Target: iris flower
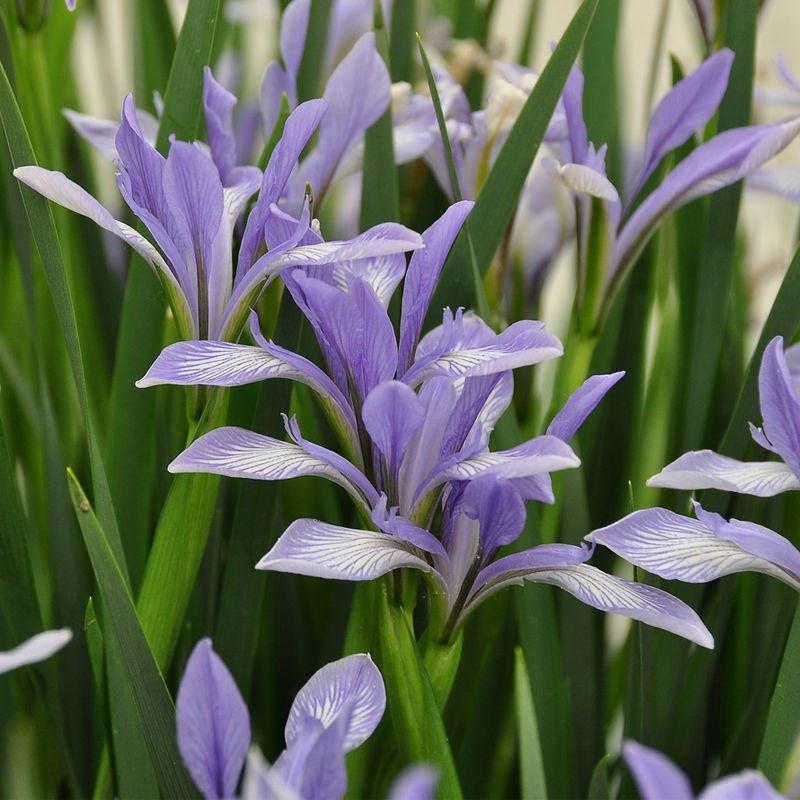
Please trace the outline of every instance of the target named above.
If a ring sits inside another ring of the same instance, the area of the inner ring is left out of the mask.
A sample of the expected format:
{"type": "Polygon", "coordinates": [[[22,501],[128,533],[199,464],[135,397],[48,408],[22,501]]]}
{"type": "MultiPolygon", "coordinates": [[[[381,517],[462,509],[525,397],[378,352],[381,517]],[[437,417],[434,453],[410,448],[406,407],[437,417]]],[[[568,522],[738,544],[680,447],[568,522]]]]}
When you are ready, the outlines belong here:
{"type": "MultiPolygon", "coordinates": [[[[718,514],[707,511],[694,502],[695,519],[661,508],[639,510],[608,526],[592,532],[586,538],[609,548],[628,561],[664,578],[696,583],[704,583],[735,572],[754,571],[774,576],[800,591],[800,551],[786,538],[762,525],[736,519],[726,520],[718,514]]],[[[754,441],[780,457],[780,461],[742,462],[706,449],[684,454],[648,481],[648,485],[676,489],[717,489],[765,497],[800,488],[800,399],[797,369],[791,369],[800,353],[796,347],[784,353],[782,337],[775,337],[765,349],[759,374],[759,384],[763,429],[750,426],[754,441]]]]}
{"type": "MultiPolygon", "coordinates": [[[[323,667],[300,689],[290,709],[285,728],[286,747],[271,766],[255,748],[250,749],[251,735],[249,713],[232,676],[212,647],[210,639],[206,638],[197,643],[186,665],[176,700],[176,725],[179,750],[191,777],[205,798],[221,800],[234,797],[244,767],[243,800],[270,798],[285,800],[312,800],[323,797],[336,800],[344,795],[348,783],[344,757],[370,737],[383,716],[386,700],[382,675],[367,654],[351,655],[323,667]]],[[[406,771],[396,782],[404,798],[432,798],[437,778],[430,768],[421,765],[406,771]]]]}
{"type": "Polygon", "coordinates": [[[530,580],[559,585],[589,604],[667,628],[709,647],[712,638],[692,610],[668,594],[608,575],[586,564],[592,549],[563,545],[545,545],[495,561],[499,548],[514,541],[523,529],[525,500],[553,501],[549,473],[581,463],[567,442],[622,373],[591,377],[575,392],[544,434],[500,453],[488,449],[491,430],[512,399],[512,369],[560,356],[562,344],[537,321],[520,321],[497,335],[475,315],[445,310],[443,324],[421,338],[421,328],[445,258],[472,205],[467,200],[453,205],[422,236],[425,246],[413,254],[403,286],[398,342],[386,308],[406,269],[403,257],[367,260],[358,266],[293,271],[284,275],[285,284],[311,324],[325,361],[326,370],[262,338],[254,319],[252,331],[259,346],[208,341],[180,342],[166,348],[138,385],[165,383],[231,386],[280,376],[310,385],[330,417],[347,457],[305,440],[295,419],[286,420],[288,442],[230,426],[202,435],[169,465],[172,472],[205,472],[275,481],[305,475],[323,476],[346,489],[354,501],[364,528],[346,528],[311,519],[295,520],[257,568],[348,580],[371,580],[403,566],[422,570],[431,581],[435,634],[442,642],[451,639],[475,605],[504,585],[530,580]]]}
{"type": "MultiPolygon", "coordinates": [[[[421,246],[420,236],[397,224],[385,222],[348,241],[323,242],[305,204],[298,219],[281,216],[281,239],[265,242],[265,228],[277,209],[302,150],[330,111],[326,100],[308,101],[293,112],[263,174],[255,167],[237,166],[231,115],[235,99],[205,71],[204,104],[209,145],[172,140],[166,158],[157,151],[142,126],[131,96],[126,97],[114,139],[113,153],[119,189],[128,206],[145,225],[154,242],[117,219],[93,197],[63,174],[32,166],[16,168],[15,176],[48,198],[87,217],[134,248],[156,272],[166,292],[182,339],[237,339],[250,307],[268,282],[284,270],[301,266],[322,265],[371,257],[389,257],[421,246]],[[235,269],[233,259],[235,233],[251,196],[258,191],[258,197],[244,223],[235,269]]],[[[95,141],[108,143],[108,129],[99,130],[95,141]]],[[[348,143],[346,132],[343,140],[332,134],[327,140],[348,143]]]]}

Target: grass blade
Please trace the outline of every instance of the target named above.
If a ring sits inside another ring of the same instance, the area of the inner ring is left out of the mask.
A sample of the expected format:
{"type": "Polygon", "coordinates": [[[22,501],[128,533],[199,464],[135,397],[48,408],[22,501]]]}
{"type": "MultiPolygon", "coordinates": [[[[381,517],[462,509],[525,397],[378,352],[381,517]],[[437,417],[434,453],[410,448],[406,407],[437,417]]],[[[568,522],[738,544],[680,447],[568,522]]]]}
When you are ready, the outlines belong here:
{"type": "MultiPolygon", "coordinates": [[[[742,188],[741,182],[716,193],[710,201],[708,225],[705,237],[705,251],[699,273],[692,276],[695,296],[699,298],[717,298],[721,302],[696,304],[688,352],[687,393],[682,449],[687,450],[701,446],[710,406],[714,381],[722,348],[728,303],[724,302],[733,286],[735,236],[742,188]]],[[[727,7],[725,44],[736,54],[727,91],[719,108],[718,130],[722,131],[748,124],[750,120],[754,65],[757,0],[731,0],[727,7]]]]}
{"type": "Polygon", "coordinates": [[[522,797],[528,800],[544,800],[547,796],[547,791],[536,713],[531,694],[530,682],[524,657],[520,648],[517,648],[515,654],[515,694],[517,717],[522,797]]]}
{"type": "MultiPolygon", "coordinates": [[[[480,273],[485,274],[512,218],[524,183],[539,148],[568,76],[598,6],[598,0],[583,0],[547,63],[509,134],[481,190],[471,217],[473,223],[470,228],[480,273]]],[[[463,267],[469,257],[466,235],[462,230],[446,263],[437,295],[430,308],[472,306],[473,292],[463,267]]]]}
{"type": "MultiPolygon", "coordinates": [[[[129,686],[153,766],[163,795],[170,797],[195,797],[197,794],[182,764],[175,736],[174,709],[170,696],[138,620],[130,593],[103,530],[74,474],[69,471],[70,492],[85,544],[96,578],[107,624],[103,627],[106,641],[113,641],[121,657],[119,662],[129,686]]],[[[117,666],[116,660],[108,660],[109,669],[117,666]]]]}

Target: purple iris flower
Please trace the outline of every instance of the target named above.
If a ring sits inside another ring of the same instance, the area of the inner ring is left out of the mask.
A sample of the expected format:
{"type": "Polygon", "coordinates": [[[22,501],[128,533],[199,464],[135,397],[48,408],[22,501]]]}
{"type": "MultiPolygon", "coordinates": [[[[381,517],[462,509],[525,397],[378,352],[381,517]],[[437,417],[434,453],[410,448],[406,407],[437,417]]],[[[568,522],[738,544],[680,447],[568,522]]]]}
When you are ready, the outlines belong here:
{"type": "MultiPolygon", "coordinates": [[[[234,798],[243,768],[242,795],[245,800],[263,800],[268,797],[283,800],[336,800],[344,795],[347,783],[345,756],[364,742],[373,732],[384,714],[386,698],[382,676],[368,655],[360,654],[346,657],[322,667],[299,691],[290,709],[285,728],[286,748],[270,766],[255,748],[250,749],[251,733],[248,711],[232,676],[212,647],[210,639],[206,638],[198,642],[188,660],[176,700],[176,725],[179,750],[189,773],[205,798],[234,798]]],[[[404,800],[425,800],[432,798],[437,778],[428,767],[421,765],[409,769],[399,777],[396,785],[402,792],[391,796],[404,800]]]]}
{"type": "MultiPolygon", "coordinates": [[[[604,203],[612,234],[609,252],[610,278],[624,270],[637,256],[658,224],[665,216],[688,202],[743,179],[784,148],[800,131],[800,117],[794,117],[772,124],[756,125],[724,131],[699,146],[675,167],[653,191],[643,197],[641,191],[664,157],[684,143],[712,118],[725,92],[733,58],[731,50],[723,49],[710,57],[693,72],[674,86],[660,101],[651,118],[642,162],[633,181],[624,206],[616,189],[606,176],[604,164],[604,147],[596,150],[588,140],[582,112],[583,77],[579,69],[574,67],[566,84],[563,99],[569,134],[563,160],[555,164],[555,170],[567,186],[580,197],[595,197],[604,203]]],[[[588,224],[589,203],[578,204],[578,230],[585,229],[588,224]]]]}
{"type": "Polygon", "coordinates": [[[285,421],[290,441],[283,441],[238,428],[219,428],[200,437],[169,465],[172,472],[197,471],[276,481],[304,475],[323,476],[346,489],[354,501],[364,528],[347,528],[307,518],[293,522],[257,568],[348,580],[371,580],[398,568],[419,568],[430,580],[435,636],[449,641],[478,602],[505,585],[530,580],[558,585],[595,607],[624,614],[672,630],[708,647],[712,638],[693,611],[664,592],[608,575],[586,564],[592,549],[563,545],[545,545],[494,561],[500,548],[517,540],[525,521],[525,500],[553,501],[549,473],[580,464],[567,442],[622,373],[590,377],[572,396],[544,434],[500,453],[488,449],[491,430],[512,399],[512,369],[560,356],[562,344],[536,321],[521,321],[497,335],[475,315],[446,310],[443,324],[421,338],[422,324],[445,258],[472,205],[466,201],[455,204],[422,235],[426,247],[415,252],[405,275],[398,342],[386,308],[405,271],[401,259],[375,259],[327,270],[297,270],[284,276],[285,284],[312,325],[325,360],[326,370],[262,338],[254,324],[257,346],[209,341],[181,342],[167,347],[138,385],[147,386],[161,383],[231,385],[278,377],[300,381],[314,389],[340,438],[346,457],[304,439],[295,419],[285,421]]]}
{"type": "MultiPolygon", "coordinates": [[[[642,800],[694,800],[695,796],[687,776],[668,758],[658,751],[628,739],[623,745],[622,754],[639,790],[642,800]]],[[[697,796],[698,800],[781,800],[782,796],[775,790],[762,774],[754,770],[745,770],[739,773],[718,779],[711,783],[697,796]]]]}
{"type": "MultiPolygon", "coordinates": [[[[718,514],[706,511],[694,502],[695,519],[661,508],[653,508],[637,511],[606,527],[592,532],[586,537],[590,542],[603,544],[628,561],[664,578],[696,583],[706,582],[728,574],[745,571],[755,571],[774,576],[800,591],[800,551],[781,535],[756,523],[734,519],[727,521],[718,514]]],[[[717,489],[765,497],[800,488],[800,349],[795,347],[784,353],[782,337],[775,337],[764,351],[759,376],[759,382],[763,429],[750,426],[755,441],[780,457],[781,461],[742,462],[709,450],[694,451],[684,454],[648,481],[648,485],[676,489],[717,489]]]]}
{"type": "Polygon", "coordinates": [[[691,451],[681,456],[648,481],[649,486],[682,490],[716,489],[765,497],[773,496],[782,492],[800,489],[800,345],[795,345],[784,352],[783,337],[775,337],[767,346],[763,355],[759,373],[760,406],[763,422],[763,429],[750,425],[751,435],[757,444],[779,457],[779,461],[743,462],[709,450],[691,451]]]}
{"type": "Polygon", "coordinates": [[[114,137],[114,155],[120,192],[131,210],[142,220],[156,244],[115,218],[97,200],[62,174],[33,166],[17,168],[16,177],[52,200],[87,217],[132,246],[154,268],[168,296],[182,338],[236,340],[250,308],[266,284],[284,270],[375,257],[390,258],[421,245],[420,237],[402,226],[390,223],[379,225],[348,241],[323,242],[305,204],[298,220],[277,210],[300,154],[329,111],[326,100],[305,102],[293,112],[263,174],[255,167],[237,166],[231,113],[236,99],[218,84],[207,69],[205,76],[204,105],[209,146],[173,140],[166,158],[156,151],[142,127],[131,96],[124,101],[121,120],[114,137]],[[233,262],[234,236],[251,196],[258,191],[258,198],[246,220],[235,270],[233,262]],[[281,238],[266,241],[265,232],[273,216],[280,214],[280,225],[271,225],[271,232],[281,231],[281,238]]]}

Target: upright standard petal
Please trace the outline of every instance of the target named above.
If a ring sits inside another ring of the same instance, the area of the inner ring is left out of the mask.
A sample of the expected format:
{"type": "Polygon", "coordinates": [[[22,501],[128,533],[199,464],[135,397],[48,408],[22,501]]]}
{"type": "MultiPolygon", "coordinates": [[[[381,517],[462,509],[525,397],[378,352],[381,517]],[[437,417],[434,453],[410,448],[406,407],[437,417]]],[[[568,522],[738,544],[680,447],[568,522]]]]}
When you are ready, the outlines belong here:
{"type": "Polygon", "coordinates": [[[697,800],[784,800],[784,796],[777,792],[762,774],[754,770],[743,770],[742,772],[719,779],[708,785],[699,796],[697,800]]]}
{"type": "Polygon", "coordinates": [[[285,8],[281,17],[280,36],[280,50],[283,64],[290,78],[294,81],[299,69],[305,46],[311,4],[310,0],[293,0],[285,8]]]}
{"type": "Polygon", "coordinates": [[[695,70],[679,82],[662,98],[650,119],[642,164],[629,194],[629,204],[634,198],[665,155],[681,145],[694,133],[704,127],[716,111],[725,92],[734,56],[733,52],[727,48],[723,48],[706,60],[695,70]]]}
{"type": "Polygon", "coordinates": [[[768,529],[748,530],[706,512],[696,505],[698,520],[661,508],[654,508],[637,511],[610,525],[591,532],[585,539],[605,546],[629,562],[663,578],[695,583],[704,583],[726,575],[746,571],[757,571],[776,577],[800,590],[800,553],[786,540],[768,529]],[[746,547],[748,539],[754,541],[750,547],[746,547]],[[743,544],[737,542],[737,536],[741,537],[743,544]],[[722,535],[727,528],[729,536],[722,535]]]}
{"type": "Polygon", "coordinates": [[[786,147],[800,131],[800,118],[795,117],[776,123],[732,129],[719,134],[692,151],[639,206],[622,229],[616,243],[614,257],[614,269],[619,270],[631,262],[639,252],[660,220],[672,211],[688,202],[739,181],[786,147]]]}
{"type": "Polygon", "coordinates": [[[790,467],[780,462],[742,462],[709,450],[686,452],[647,481],[647,485],[653,487],[690,490],[709,488],[742,493],[763,497],[770,497],[786,491],[800,489],[800,481],[790,467]]]}
{"type": "Polygon", "coordinates": [[[307,719],[316,719],[328,728],[343,714],[347,717],[343,740],[345,752],[353,750],[371,736],[381,719],[385,710],[386,696],[382,675],[368,654],[355,654],[325,665],[313,675],[298,693],[291,707],[285,728],[285,738],[288,747],[301,734],[307,719]]]}
{"type": "Polygon", "coordinates": [[[66,627],[61,629],[45,631],[35,635],[11,650],[0,652],[0,675],[20,667],[40,662],[50,657],[60,650],[69,643],[72,638],[72,631],[66,627]]]}
{"type": "Polygon", "coordinates": [[[686,775],[669,759],[658,751],[631,740],[623,742],[622,755],[633,776],[643,800],[662,800],[666,798],[673,800],[693,800],[694,796],[692,788],[686,775]]]}
{"type": "Polygon", "coordinates": [[[232,676],[225,665],[212,649],[211,639],[205,638],[197,643],[186,665],[176,700],[176,723],[178,744],[184,763],[198,788],[206,798],[233,798],[247,753],[251,736],[248,711],[232,676]]]}
{"type": "Polygon", "coordinates": [[[759,375],[759,391],[764,433],[774,449],[792,470],[796,476],[800,479],[800,398],[796,393],[783,350],[783,337],[774,337],[767,346],[763,355],[759,375]]]}
{"type": "Polygon", "coordinates": [[[399,537],[374,531],[351,529],[311,519],[300,519],[291,524],[268,553],[256,564],[256,569],[278,571],[323,578],[354,581],[372,580],[396,569],[407,567],[432,572],[432,568],[422,557],[421,552],[399,537]]]}
{"type": "Polygon", "coordinates": [[[425,410],[416,393],[405,384],[392,380],[378,385],[369,394],[364,402],[362,413],[363,422],[370,437],[385,458],[391,475],[395,474],[413,436],[422,425],[425,417],[425,410]]]}
{"type": "Polygon", "coordinates": [[[316,148],[301,166],[301,173],[304,180],[309,182],[316,197],[321,201],[334,178],[339,163],[365,132],[386,110],[390,101],[391,83],[385,63],[376,50],[374,33],[366,33],[359,39],[328,80],[323,96],[330,106],[330,111],[321,124],[316,148]]]}
{"type": "Polygon", "coordinates": [[[577,389],[570,396],[565,404],[552,420],[547,428],[546,434],[560,438],[565,442],[569,442],[587,418],[611,388],[626,374],[623,370],[612,374],[591,376],[577,389]]]}
{"type": "Polygon", "coordinates": [[[399,375],[403,374],[411,366],[424,319],[447,256],[454,242],[474,204],[471,200],[452,204],[443,215],[421,235],[425,246],[413,254],[406,276],[403,288],[399,351],[399,375]]]}

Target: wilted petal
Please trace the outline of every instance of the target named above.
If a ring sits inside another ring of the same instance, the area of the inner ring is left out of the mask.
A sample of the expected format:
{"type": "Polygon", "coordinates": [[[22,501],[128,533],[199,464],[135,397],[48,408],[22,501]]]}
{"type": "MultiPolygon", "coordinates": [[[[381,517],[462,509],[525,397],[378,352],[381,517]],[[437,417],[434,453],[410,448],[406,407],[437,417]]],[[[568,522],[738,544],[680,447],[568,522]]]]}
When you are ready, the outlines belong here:
{"type": "MultiPolygon", "coordinates": [[[[652,508],[634,512],[612,524],[588,534],[587,540],[604,545],[629,562],[663,578],[695,583],[704,583],[726,575],[746,571],[762,572],[791,582],[790,577],[777,566],[753,550],[763,550],[784,564],[787,557],[778,535],[768,531],[775,539],[771,540],[763,535],[758,540],[763,547],[744,548],[735,541],[736,532],[729,538],[723,538],[710,526],[701,509],[696,520],[662,508],[652,508]]],[[[787,541],[783,540],[793,550],[794,562],[788,564],[796,570],[800,555],[787,541]]],[[[714,526],[730,527],[720,516],[714,526]]],[[[753,532],[752,538],[758,538],[758,532],[753,532]]],[[[794,586],[800,587],[795,576],[794,586]]]]}
{"type": "Polygon", "coordinates": [[[704,127],[716,111],[725,92],[734,55],[731,50],[724,48],[711,56],[689,75],[680,81],[662,98],[650,119],[642,165],[629,195],[633,200],[665,155],[681,145],[694,133],[704,127]]]}
{"type": "Polygon", "coordinates": [[[794,390],[793,381],[783,351],[783,337],[774,337],[767,346],[763,355],[759,375],[760,406],[763,420],[763,429],[766,437],[785,462],[794,472],[795,476],[800,477],[800,399],[794,390]]]}
{"type": "Polygon", "coordinates": [[[643,800],[662,800],[666,798],[673,800],[693,800],[694,796],[691,786],[687,777],[672,761],[659,752],[631,740],[627,740],[623,743],[622,754],[633,776],[643,800]]]}
{"type": "Polygon", "coordinates": [[[710,450],[699,450],[686,453],[667,466],[659,473],[648,480],[647,485],[653,487],[690,490],[701,489],[716,489],[743,493],[763,497],[770,497],[786,491],[800,489],[800,482],[789,466],[780,462],[742,462],[716,453],[710,450]]]}
{"type": "Polygon", "coordinates": [[[211,640],[206,637],[197,643],[187,663],[176,700],[176,720],[178,744],[184,763],[197,786],[206,798],[232,798],[247,754],[251,736],[248,711],[232,676],[225,665],[212,649],[211,640]]]}
{"type": "Polygon", "coordinates": [[[431,572],[432,568],[408,543],[395,536],[372,531],[346,528],[311,519],[300,519],[291,524],[268,553],[256,565],[256,569],[277,571],[324,578],[355,581],[372,580],[395,569],[407,567],[431,572]]]}
{"type": "Polygon", "coordinates": [[[792,118],[781,122],[734,129],[723,132],[701,145],[675,167],[664,180],[639,206],[624,226],[616,243],[614,263],[616,269],[630,262],[644,245],[658,222],[669,213],[688,202],[741,180],[783,149],[800,132],[800,118],[792,118]]]}
{"type": "Polygon", "coordinates": [[[546,434],[560,438],[566,442],[570,441],[577,431],[610,389],[626,374],[623,370],[612,374],[591,376],[577,389],[570,396],[565,404],[552,420],[547,429],[546,434]]]}
{"type": "Polygon", "coordinates": [[[405,769],[400,773],[393,783],[389,791],[388,800],[433,800],[436,796],[436,790],[439,778],[437,770],[432,766],[425,764],[419,764],[405,769]]]}
{"type": "Polygon", "coordinates": [[[362,411],[362,419],[371,439],[385,458],[392,475],[397,469],[413,436],[424,422],[425,410],[416,393],[405,384],[392,380],[380,384],[371,391],[365,400],[362,411]]]}
{"type": "Polygon", "coordinates": [[[443,215],[421,235],[425,246],[413,254],[406,276],[403,288],[399,352],[399,374],[401,375],[411,366],[424,319],[444,264],[451,247],[474,204],[468,200],[451,205],[443,215]]]}
{"type": "Polygon", "coordinates": [[[537,363],[560,356],[563,352],[563,347],[557,338],[545,330],[542,322],[523,320],[513,324],[486,344],[476,348],[462,349],[457,348],[442,354],[435,354],[421,359],[403,376],[403,380],[413,386],[420,384],[436,374],[451,377],[487,375],[537,363]]]}
{"type": "Polygon", "coordinates": [[[704,791],[699,795],[698,800],[783,800],[783,796],[775,790],[769,782],[761,773],[754,770],[743,770],[742,772],[719,779],[708,785],[704,791]]]}
{"type": "Polygon", "coordinates": [[[33,664],[45,660],[63,648],[72,638],[72,631],[66,628],[41,632],[35,635],[11,650],[0,652],[0,675],[23,666],[33,664]]]}
{"type": "Polygon", "coordinates": [[[382,718],[385,709],[386,697],[382,675],[368,654],[355,654],[325,665],[313,675],[298,693],[292,705],[285,728],[285,738],[288,747],[302,732],[307,719],[316,719],[328,728],[344,713],[347,722],[343,737],[344,752],[350,752],[364,742],[373,732],[382,718]]]}
{"type": "Polygon", "coordinates": [[[321,124],[316,148],[304,162],[301,169],[304,180],[309,182],[316,197],[321,199],[326,193],[341,160],[364,133],[387,109],[390,99],[391,84],[386,65],[376,49],[374,33],[366,33],[358,41],[329,78],[323,96],[330,106],[330,111],[321,124]]]}
{"type": "Polygon", "coordinates": [[[506,478],[522,478],[563,469],[574,468],[580,466],[580,460],[568,445],[558,437],[545,435],[538,437],[508,450],[502,451],[490,452],[460,461],[445,471],[443,476],[448,480],[470,480],[483,475],[490,475],[506,478]]]}

